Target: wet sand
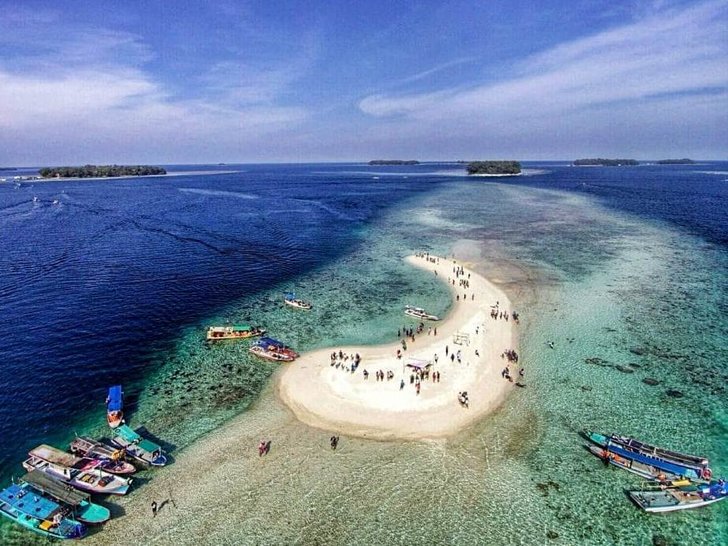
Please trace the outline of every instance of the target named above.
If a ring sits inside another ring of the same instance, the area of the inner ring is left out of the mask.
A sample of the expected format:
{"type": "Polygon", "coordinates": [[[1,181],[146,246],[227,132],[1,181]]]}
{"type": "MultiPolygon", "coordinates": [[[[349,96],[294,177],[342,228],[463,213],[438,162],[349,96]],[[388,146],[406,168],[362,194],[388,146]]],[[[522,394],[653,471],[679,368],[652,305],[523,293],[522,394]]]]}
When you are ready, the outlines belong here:
{"type": "MultiPolygon", "coordinates": [[[[440,438],[452,435],[498,407],[514,384],[504,379],[500,373],[507,363],[501,356],[504,350],[517,347],[513,321],[495,320],[489,315],[496,304],[501,311],[512,311],[506,295],[492,283],[468,268],[457,279],[452,269],[465,264],[448,259],[409,256],[407,262],[436,274],[444,282],[448,282],[453,294],[454,306],[444,321],[425,321],[425,331],[415,335],[415,343],[406,338],[407,348],[398,359],[397,350],[403,348],[400,343],[372,347],[360,346],[328,348],[305,354],[278,376],[276,393],[298,419],[311,426],[351,436],[381,439],[410,439],[440,438]],[[432,362],[430,377],[422,380],[420,394],[411,380],[413,369],[406,364],[412,360],[432,362]],[[347,371],[354,359],[350,358],[337,367],[330,364],[333,350],[352,356],[357,353],[363,358],[355,373],[347,371]],[[458,401],[460,391],[468,392],[469,406],[464,408],[458,401]],[[393,373],[394,378],[377,381],[375,372],[393,373]],[[468,279],[469,288],[459,286],[459,279],[468,279]],[[432,381],[434,371],[440,372],[440,382],[432,381]],[[459,351],[460,359],[451,359],[459,351]],[[366,379],[363,370],[370,372],[366,379]]],[[[403,315],[403,324],[416,324],[419,320],[403,315]]],[[[511,365],[511,375],[517,376],[517,365],[511,365]]]]}

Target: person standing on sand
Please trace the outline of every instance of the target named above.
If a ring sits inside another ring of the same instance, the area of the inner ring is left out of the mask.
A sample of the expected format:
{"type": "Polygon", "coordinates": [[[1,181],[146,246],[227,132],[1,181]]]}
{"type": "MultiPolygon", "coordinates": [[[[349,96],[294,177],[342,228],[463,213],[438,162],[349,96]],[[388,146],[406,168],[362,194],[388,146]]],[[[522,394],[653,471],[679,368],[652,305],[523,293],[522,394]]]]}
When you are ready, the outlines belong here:
{"type": "Polygon", "coordinates": [[[156,501],[152,501],[151,506],[152,514],[155,518],[158,510],[158,506],[156,501]]]}

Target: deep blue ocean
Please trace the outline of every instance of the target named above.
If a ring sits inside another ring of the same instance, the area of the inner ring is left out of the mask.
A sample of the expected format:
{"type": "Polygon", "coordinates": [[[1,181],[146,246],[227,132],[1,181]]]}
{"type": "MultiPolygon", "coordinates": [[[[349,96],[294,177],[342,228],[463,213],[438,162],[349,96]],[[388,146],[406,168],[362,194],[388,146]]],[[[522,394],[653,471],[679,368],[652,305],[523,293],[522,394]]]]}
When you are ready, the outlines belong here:
{"type": "MultiPolygon", "coordinates": [[[[372,167],[362,164],[167,166],[169,172],[209,171],[205,174],[109,180],[0,182],[0,438],[0,476],[4,481],[23,472],[20,464],[28,450],[43,442],[61,445],[75,432],[84,433],[104,420],[106,388],[114,384],[124,384],[128,414],[133,416],[139,397],[158,393],[157,373],[162,364],[175,361],[178,341],[192,329],[201,330],[211,317],[224,315],[230,302],[292,285],[301,277],[358,254],[373,227],[391,212],[458,185],[480,183],[464,177],[456,164],[427,163],[414,166],[372,167]]],[[[711,263],[728,264],[728,162],[703,162],[693,165],[574,168],[563,162],[526,162],[527,177],[480,180],[506,190],[523,187],[551,190],[586,199],[619,214],[685,234],[699,250],[718,257],[711,263]]],[[[719,325],[711,334],[714,353],[706,356],[724,376],[728,363],[728,333],[723,328],[728,317],[728,301],[724,284],[709,317],[695,317],[719,325]]],[[[257,396],[269,376],[264,374],[218,404],[242,409],[257,396]]],[[[34,172],[29,170],[0,172],[0,179],[34,172]]],[[[403,242],[408,240],[409,226],[398,223],[403,242]]],[[[724,280],[727,271],[714,272],[724,280]]],[[[551,250],[543,249],[545,262],[551,250]]],[[[507,231],[507,219],[499,224],[507,231]]]]}

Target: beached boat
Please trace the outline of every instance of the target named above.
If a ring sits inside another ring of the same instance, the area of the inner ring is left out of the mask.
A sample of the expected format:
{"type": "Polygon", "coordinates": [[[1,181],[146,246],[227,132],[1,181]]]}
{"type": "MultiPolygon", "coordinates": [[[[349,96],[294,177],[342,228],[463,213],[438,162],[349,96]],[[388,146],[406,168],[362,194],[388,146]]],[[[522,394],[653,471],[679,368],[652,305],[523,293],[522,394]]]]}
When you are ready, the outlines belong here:
{"type": "Polygon", "coordinates": [[[641,508],[646,511],[656,513],[697,508],[718,502],[728,497],[728,484],[723,480],[706,484],[694,484],[677,487],[657,488],[651,488],[628,492],[633,501],[641,508]]]}
{"type": "Polygon", "coordinates": [[[78,456],[96,459],[100,461],[100,467],[106,471],[115,474],[133,474],[137,469],[130,463],[124,460],[125,453],[124,449],[113,447],[101,442],[82,436],[77,436],[70,444],[70,452],[78,456]]]}
{"type": "Polygon", "coordinates": [[[76,488],[94,493],[123,495],[127,493],[131,484],[131,478],[126,478],[109,473],[101,469],[98,459],[81,458],[44,444],[35,448],[29,452],[29,458],[23,462],[23,466],[27,471],[38,470],[48,474],[76,488]]]}
{"type": "Polygon", "coordinates": [[[404,313],[409,316],[420,319],[432,321],[436,321],[440,320],[438,316],[431,314],[427,312],[422,308],[410,306],[409,305],[404,307],[404,313]]]}
{"type": "Polygon", "coordinates": [[[167,459],[159,445],[143,437],[135,431],[126,425],[122,425],[116,429],[116,436],[111,440],[114,444],[124,449],[126,454],[142,464],[159,467],[163,466],[167,463],[167,459]]]}
{"type": "Polygon", "coordinates": [[[612,434],[609,438],[611,442],[618,444],[632,451],[636,451],[684,466],[693,468],[704,471],[706,474],[703,479],[709,480],[711,476],[709,465],[709,460],[705,457],[687,454],[674,451],[654,446],[630,437],[612,434]]]}
{"type": "Polygon", "coordinates": [[[263,337],[250,347],[250,352],[257,356],[268,360],[282,362],[289,362],[295,360],[299,355],[292,349],[281,342],[272,338],[263,337]]]}
{"type": "Polygon", "coordinates": [[[243,339],[258,336],[265,334],[266,330],[259,327],[254,327],[247,324],[238,324],[230,326],[212,326],[208,328],[206,338],[209,341],[243,339]]]}
{"type": "Polygon", "coordinates": [[[13,484],[0,491],[0,514],[29,530],[47,537],[62,539],[75,539],[85,537],[87,530],[85,525],[66,516],[64,508],[59,503],[40,495],[36,494],[28,484],[13,484]]]}
{"type": "Polygon", "coordinates": [[[311,303],[297,298],[295,297],[295,293],[291,292],[285,295],[284,302],[288,305],[292,307],[300,309],[309,310],[313,307],[311,303]]]}
{"type": "Polygon", "coordinates": [[[618,460],[617,456],[632,462],[625,466],[618,464],[617,465],[634,472],[643,475],[641,472],[632,470],[633,466],[638,469],[642,466],[661,471],[656,477],[644,476],[653,479],[662,479],[658,476],[663,475],[668,479],[687,478],[695,480],[703,479],[704,470],[686,466],[645,453],[631,450],[621,444],[613,442],[610,437],[599,433],[586,431],[584,436],[602,449],[602,458],[618,460]]]}
{"type": "Polygon", "coordinates": [[[123,421],[123,394],[122,387],[119,385],[109,387],[106,401],[107,409],[107,422],[111,428],[117,428],[123,421]]]}
{"type": "Polygon", "coordinates": [[[111,516],[109,509],[100,505],[90,502],[90,494],[78,490],[47,474],[34,469],[22,477],[21,481],[29,485],[32,489],[41,493],[70,508],[74,519],[87,524],[101,524],[109,520],[111,516]]]}

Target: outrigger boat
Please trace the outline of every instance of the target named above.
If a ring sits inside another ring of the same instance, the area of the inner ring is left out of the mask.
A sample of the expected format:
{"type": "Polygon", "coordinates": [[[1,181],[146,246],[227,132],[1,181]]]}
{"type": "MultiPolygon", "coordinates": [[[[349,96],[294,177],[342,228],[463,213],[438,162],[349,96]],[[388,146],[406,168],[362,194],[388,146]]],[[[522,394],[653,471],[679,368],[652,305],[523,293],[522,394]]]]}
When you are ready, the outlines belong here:
{"type": "Polygon", "coordinates": [[[591,452],[615,465],[648,478],[661,480],[676,478],[689,478],[695,480],[704,480],[705,476],[710,474],[710,470],[706,467],[697,468],[693,466],[688,466],[647,453],[629,448],[622,444],[613,441],[612,438],[595,432],[584,432],[585,437],[602,449],[594,450],[589,446],[591,452]],[[655,471],[659,471],[657,475],[654,475],[655,471]]]}
{"type": "Polygon", "coordinates": [[[123,421],[123,393],[121,385],[117,385],[109,388],[106,401],[107,409],[107,422],[111,428],[117,428],[123,421]]]}
{"type": "Polygon", "coordinates": [[[694,468],[707,474],[704,479],[708,480],[712,477],[709,467],[709,460],[705,457],[687,454],[661,448],[645,443],[630,437],[612,434],[610,437],[611,442],[619,444],[632,451],[636,451],[684,466],[694,468]]]}
{"type": "Polygon", "coordinates": [[[130,463],[123,460],[125,453],[124,449],[113,447],[84,436],[77,436],[70,444],[70,451],[74,454],[80,457],[86,457],[100,460],[100,467],[106,471],[115,474],[133,474],[137,469],[130,463]]]}
{"type": "Polygon", "coordinates": [[[75,539],[85,537],[87,530],[85,525],[69,517],[64,509],[59,503],[38,494],[28,484],[13,484],[0,492],[0,514],[29,530],[47,537],[62,539],[75,539]]]}
{"type": "Polygon", "coordinates": [[[309,302],[299,299],[295,297],[295,293],[290,292],[285,295],[284,302],[288,305],[297,308],[301,309],[308,310],[312,309],[313,305],[309,302]]]}
{"type": "Polygon", "coordinates": [[[664,471],[651,465],[625,458],[610,451],[606,448],[591,444],[584,445],[591,453],[605,462],[640,476],[645,479],[663,482],[674,480],[680,480],[681,476],[676,474],[664,471]]]}
{"type": "Polygon", "coordinates": [[[81,458],[44,444],[35,448],[29,452],[29,458],[23,462],[23,467],[29,472],[35,469],[51,475],[73,487],[94,493],[124,495],[128,492],[132,479],[111,474],[101,469],[99,461],[95,459],[81,458]]]}
{"type": "Polygon", "coordinates": [[[69,507],[72,511],[74,519],[87,524],[101,524],[109,520],[111,516],[109,509],[91,502],[89,494],[69,486],[48,474],[34,470],[21,478],[21,481],[28,485],[32,489],[44,494],[69,507]]]}
{"type": "Polygon", "coordinates": [[[404,312],[406,315],[414,317],[420,319],[432,321],[438,321],[441,319],[437,316],[432,314],[427,313],[423,308],[415,307],[407,305],[404,310],[404,312]]]}
{"type": "Polygon", "coordinates": [[[207,341],[242,339],[258,336],[265,334],[266,330],[260,327],[253,327],[247,324],[238,324],[230,326],[212,326],[208,328],[206,337],[207,341]]]}
{"type": "Polygon", "coordinates": [[[693,484],[674,487],[653,487],[636,491],[628,491],[629,495],[638,506],[648,512],[667,512],[702,507],[722,500],[728,497],[728,484],[723,480],[706,484],[697,485],[693,484]]]}
{"type": "Polygon", "coordinates": [[[264,337],[251,346],[250,352],[257,356],[268,360],[282,362],[289,362],[295,360],[299,355],[292,349],[279,341],[269,337],[264,337]]]}
{"type": "Polygon", "coordinates": [[[111,440],[114,444],[124,449],[127,455],[144,464],[159,467],[163,466],[167,463],[167,459],[159,445],[149,440],[144,438],[135,431],[126,425],[122,425],[116,429],[116,436],[111,440]]]}

